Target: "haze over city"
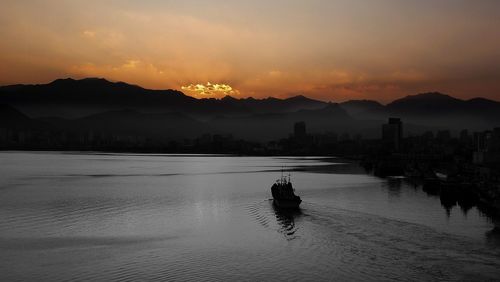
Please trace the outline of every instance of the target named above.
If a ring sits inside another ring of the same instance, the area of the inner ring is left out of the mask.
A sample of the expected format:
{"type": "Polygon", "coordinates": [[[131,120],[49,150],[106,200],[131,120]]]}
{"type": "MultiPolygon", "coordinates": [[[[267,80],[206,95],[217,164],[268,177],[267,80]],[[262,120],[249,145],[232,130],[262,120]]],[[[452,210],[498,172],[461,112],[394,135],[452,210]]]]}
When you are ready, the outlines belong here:
{"type": "Polygon", "coordinates": [[[468,1],[389,0],[375,1],[343,0],[283,1],[118,1],[6,1],[2,2],[0,13],[0,34],[2,41],[0,48],[0,85],[24,83],[47,83],[58,78],[102,77],[114,81],[123,81],[154,89],[177,89],[197,98],[230,96],[260,98],[270,96],[284,98],[299,94],[325,101],[343,101],[353,99],[368,99],[388,102],[403,96],[436,90],[464,99],[480,96],[497,100],[500,92],[500,2],[490,0],[468,1]]]}

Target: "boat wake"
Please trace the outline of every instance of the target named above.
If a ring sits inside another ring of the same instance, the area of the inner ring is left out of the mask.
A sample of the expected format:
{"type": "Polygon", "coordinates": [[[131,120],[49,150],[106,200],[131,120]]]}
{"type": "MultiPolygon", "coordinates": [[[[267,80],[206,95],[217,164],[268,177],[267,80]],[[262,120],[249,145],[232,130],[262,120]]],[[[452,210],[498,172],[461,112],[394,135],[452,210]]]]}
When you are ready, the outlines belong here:
{"type": "Polygon", "coordinates": [[[272,199],[255,203],[250,205],[246,208],[249,214],[262,226],[268,229],[274,230],[281,234],[288,240],[292,240],[297,238],[297,234],[298,228],[296,225],[296,221],[303,213],[299,210],[285,210],[277,208],[273,203],[272,199]]]}

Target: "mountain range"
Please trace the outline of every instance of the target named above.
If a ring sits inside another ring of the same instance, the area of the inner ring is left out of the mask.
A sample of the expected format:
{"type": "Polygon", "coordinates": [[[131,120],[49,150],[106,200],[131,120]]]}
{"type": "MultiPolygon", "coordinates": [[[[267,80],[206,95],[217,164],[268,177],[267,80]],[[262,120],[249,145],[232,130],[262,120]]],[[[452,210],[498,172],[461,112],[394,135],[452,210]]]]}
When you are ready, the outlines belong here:
{"type": "Polygon", "coordinates": [[[78,80],[69,78],[56,80],[48,84],[32,85],[15,85],[0,87],[0,103],[12,105],[32,117],[55,116],[70,118],[82,117],[88,115],[112,110],[131,109],[146,113],[181,112],[199,118],[207,118],[219,115],[234,116],[247,115],[253,113],[263,113],[288,112],[303,109],[315,109],[324,107],[326,103],[310,99],[303,96],[298,96],[283,100],[274,98],[260,99],[249,98],[245,99],[237,99],[227,96],[222,99],[207,98],[203,99],[198,99],[188,96],[177,90],[151,90],[121,82],[112,82],[99,78],[90,78],[78,80]]]}
{"type": "Polygon", "coordinates": [[[188,96],[177,90],[151,90],[121,82],[112,82],[98,78],[90,78],[78,80],[69,78],[56,80],[48,84],[32,85],[13,85],[0,87],[0,115],[2,119],[0,126],[7,127],[46,127],[61,130],[83,130],[113,132],[120,134],[151,136],[159,136],[167,138],[192,138],[205,133],[215,133],[232,134],[237,137],[255,141],[271,140],[284,137],[291,133],[294,122],[305,121],[309,132],[316,133],[328,132],[358,134],[371,138],[380,136],[380,125],[389,117],[402,117],[407,134],[417,134],[426,130],[449,129],[457,131],[461,129],[482,130],[500,126],[500,102],[481,98],[462,100],[440,93],[435,92],[413,95],[398,99],[386,105],[370,100],[353,100],[340,103],[329,103],[308,98],[304,96],[297,96],[285,99],[271,98],[261,99],[247,98],[239,99],[229,96],[219,99],[210,98],[198,99],[188,96]]]}

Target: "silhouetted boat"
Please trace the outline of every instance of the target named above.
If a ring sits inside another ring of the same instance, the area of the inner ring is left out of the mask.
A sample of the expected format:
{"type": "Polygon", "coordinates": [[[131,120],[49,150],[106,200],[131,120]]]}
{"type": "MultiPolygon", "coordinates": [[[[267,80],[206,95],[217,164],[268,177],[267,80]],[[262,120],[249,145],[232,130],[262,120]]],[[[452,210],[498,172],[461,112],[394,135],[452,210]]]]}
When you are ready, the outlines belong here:
{"type": "Polygon", "coordinates": [[[290,180],[290,176],[286,177],[282,175],[280,179],[279,179],[272,185],[271,190],[273,198],[273,202],[276,207],[281,208],[294,209],[298,208],[302,201],[299,196],[295,195],[294,190],[292,184],[290,180]]]}

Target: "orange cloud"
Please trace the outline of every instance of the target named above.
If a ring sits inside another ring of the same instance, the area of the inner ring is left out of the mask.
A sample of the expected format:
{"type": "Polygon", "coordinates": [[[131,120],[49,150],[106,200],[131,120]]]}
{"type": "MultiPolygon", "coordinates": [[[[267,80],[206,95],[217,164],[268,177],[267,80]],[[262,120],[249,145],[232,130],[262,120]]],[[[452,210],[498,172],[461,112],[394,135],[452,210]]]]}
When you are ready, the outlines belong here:
{"type": "Polygon", "coordinates": [[[409,0],[413,5],[384,1],[368,1],[362,10],[351,0],[288,1],[285,7],[277,1],[150,1],[146,3],[137,0],[121,1],[76,0],[72,1],[7,1],[0,8],[0,84],[23,83],[43,83],[61,77],[83,77],[94,76],[128,82],[155,89],[175,88],[197,97],[219,97],[223,95],[253,96],[259,98],[268,96],[285,97],[300,93],[324,100],[338,101],[351,98],[387,100],[421,91],[441,91],[463,97],[482,95],[497,98],[500,93],[500,42],[498,30],[490,27],[500,25],[500,2],[482,0],[436,5],[428,1],[409,0]],[[225,82],[208,85],[206,81],[225,82]]]}
{"type": "Polygon", "coordinates": [[[200,84],[191,84],[187,86],[182,86],[181,89],[188,92],[196,97],[219,97],[227,95],[239,95],[239,91],[226,84],[213,84],[207,81],[206,85],[200,84]]]}

